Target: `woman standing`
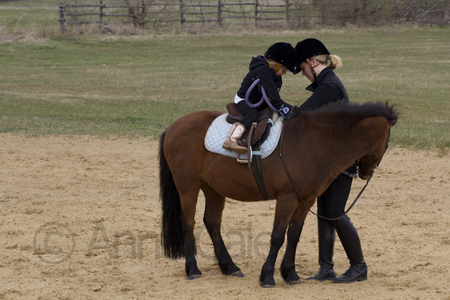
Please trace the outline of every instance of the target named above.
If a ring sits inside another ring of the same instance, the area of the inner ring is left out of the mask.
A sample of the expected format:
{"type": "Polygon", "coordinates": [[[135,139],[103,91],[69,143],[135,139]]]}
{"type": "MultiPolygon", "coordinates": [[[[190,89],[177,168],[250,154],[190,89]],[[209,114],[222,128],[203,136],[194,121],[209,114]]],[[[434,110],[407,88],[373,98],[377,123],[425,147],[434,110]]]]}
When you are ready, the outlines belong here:
{"type": "MultiPolygon", "coordinates": [[[[325,192],[317,198],[318,218],[319,262],[320,268],[314,276],[307,278],[307,280],[313,279],[319,281],[331,280],[336,283],[349,283],[357,281],[367,280],[367,267],[364,259],[358,234],[350,219],[345,215],[337,220],[327,220],[339,217],[344,213],[347,200],[350,192],[353,176],[356,172],[356,166],[351,166],[334,180],[325,192]],[[343,274],[337,277],[333,268],[333,258],[335,235],[336,230],[350,262],[350,268],[343,274]],[[318,217],[322,216],[329,219],[318,217]]],[[[341,59],[335,55],[331,55],[323,43],[316,39],[310,38],[299,42],[295,48],[297,52],[297,72],[308,78],[312,83],[306,89],[314,93],[300,106],[300,110],[314,110],[337,100],[349,101],[346,90],[342,83],[333,70],[342,65],[341,59]]]]}

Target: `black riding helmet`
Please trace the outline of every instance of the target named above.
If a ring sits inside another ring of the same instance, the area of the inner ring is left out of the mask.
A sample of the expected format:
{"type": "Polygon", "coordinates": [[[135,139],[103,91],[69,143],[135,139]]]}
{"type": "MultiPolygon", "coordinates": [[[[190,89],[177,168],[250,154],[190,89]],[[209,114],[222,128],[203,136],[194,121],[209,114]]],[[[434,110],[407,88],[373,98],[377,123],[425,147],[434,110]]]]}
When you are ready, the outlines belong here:
{"type": "Polygon", "coordinates": [[[290,43],[280,42],[276,43],[269,47],[265,54],[264,53],[265,58],[275,61],[281,64],[287,68],[287,69],[293,73],[295,72],[296,62],[297,58],[297,54],[293,46],[290,43]]]}
{"type": "Polygon", "coordinates": [[[301,71],[299,67],[301,63],[303,63],[307,59],[319,55],[330,55],[330,53],[323,43],[316,39],[312,38],[308,38],[297,43],[295,49],[297,53],[297,61],[294,74],[298,73],[301,71]]]}

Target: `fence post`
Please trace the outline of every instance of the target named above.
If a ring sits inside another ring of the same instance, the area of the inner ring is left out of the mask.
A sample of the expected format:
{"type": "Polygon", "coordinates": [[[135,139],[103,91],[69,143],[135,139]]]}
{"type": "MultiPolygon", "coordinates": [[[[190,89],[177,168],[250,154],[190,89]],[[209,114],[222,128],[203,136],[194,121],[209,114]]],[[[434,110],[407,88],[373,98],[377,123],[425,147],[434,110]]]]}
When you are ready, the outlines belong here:
{"type": "Polygon", "coordinates": [[[179,0],[180,17],[181,26],[183,27],[185,22],[184,13],[184,5],[183,0],[179,0]]]}
{"type": "Polygon", "coordinates": [[[286,0],[286,17],[287,25],[289,28],[290,20],[289,11],[290,3],[289,5],[289,0],[286,0]]]}
{"type": "Polygon", "coordinates": [[[65,14],[65,6],[62,1],[59,5],[58,7],[59,15],[59,20],[58,18],[59,24],[59,31],[62,33],[66,32],[65,31],[65,25],[66,21],[65,14]]]}
{"type": "Polygon", "coordinates": [[[444,8],[443,6],[444,16],[444,25],[446,20],[447,21],[449,18],[449,9],[447,8],[448,4],[448,2],[444,2],[444,8]]]}
{"type": "Polygon", "coordinates": [[[104,1],[100,0],[99,13],[99,27],[100,29],[103,23],[103,2],[104,1]]]}
{"type": "Polygon", "coordinates": [[[220,27],[222,20],[222,6],[223,6],[221,2],[221,0],[218,0],[218,12],[217,21],[220,27]]]}
{"type": "Polygon", "coordinates": [[[257,0],[255,2],[255,26],[257,26],[258,22],[258,11],[259,1],[257,0]]]}

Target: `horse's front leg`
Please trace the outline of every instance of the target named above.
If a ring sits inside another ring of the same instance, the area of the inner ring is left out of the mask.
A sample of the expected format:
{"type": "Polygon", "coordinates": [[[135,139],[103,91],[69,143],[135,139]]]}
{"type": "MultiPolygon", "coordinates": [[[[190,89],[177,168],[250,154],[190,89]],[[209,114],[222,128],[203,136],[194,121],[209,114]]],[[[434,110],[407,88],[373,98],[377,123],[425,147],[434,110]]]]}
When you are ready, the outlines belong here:
{"type": "Polygon", "coordinates": [[[280,249],[284,242],[287,227],[291,220],[294,211],[297,205],[297,201],[294,196],[289,198],[285,197],[284,199],[278,199],[276,206],[275,218],[274,223],[270,244],[270,248],[267,260],[263,266],[260,277],[260,283],[261,287],[275,287],[274,272],[274,268],[277,256],[280,249]]]}
{"type": "Polygon", "coordinates": [[[295,269],[295,259],[296,251],[304,223],[305,218],[308,211],[304,206],[299,206],[295,211],[288,229],[286,251],[283,260],[281,264],[281,273],[284,280],[289,284],[300,284],[301,282],[300,278],[297,273],[295,269]]]}

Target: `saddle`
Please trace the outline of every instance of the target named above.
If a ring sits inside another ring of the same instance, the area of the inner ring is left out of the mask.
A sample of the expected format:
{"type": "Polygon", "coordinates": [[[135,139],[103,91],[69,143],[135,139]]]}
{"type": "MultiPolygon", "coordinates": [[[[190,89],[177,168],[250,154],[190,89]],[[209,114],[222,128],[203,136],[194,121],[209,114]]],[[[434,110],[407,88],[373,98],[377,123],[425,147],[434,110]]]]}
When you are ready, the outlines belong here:
{"type": "MultiPolygon", "coordinates": [[[[262,144],[267,138],[270,132],[270,128],[275,121],[273,116],[273,112],[269,107],[259,112],[257,121],[253,123],[250,129],[245,131],[245,132],[241,138],[241,143],[249,148],[248,146],[254,147],[258,143],[262,144]],[[271,118],[273,122],[268,122],[271,118]]],[[[232,124],[239,121],[243,116],[238,109],[236,103],[233,102],[226,105],[228,112],[226,119],[227,122],[232,124]]]]}
{"type": "MultiPolygon", "coordinates": [[[[256,182],[263,196],[269,200],[274,199],[266,190],[262,167],[262,162],[260,148],[262,143],[266,140],[269,135],[271,126],[273,125],[278,117],[278,114],[273,112],[269,107],[259,112],[257,121],[253,123],[250,129],[246,131],[240,141],[247,147],[248,151],[247,159],[243,160],[238,157],[237,161],[241,163],[247,163],[249,169],[251,168],[256,182]]],[[[226,119],[227,122],[232,124],[239,121],[243,116],[238,109],[236,104],[234,102],[226,105],[228,112],[226,119]]]]}

